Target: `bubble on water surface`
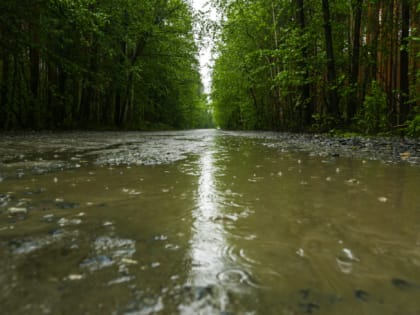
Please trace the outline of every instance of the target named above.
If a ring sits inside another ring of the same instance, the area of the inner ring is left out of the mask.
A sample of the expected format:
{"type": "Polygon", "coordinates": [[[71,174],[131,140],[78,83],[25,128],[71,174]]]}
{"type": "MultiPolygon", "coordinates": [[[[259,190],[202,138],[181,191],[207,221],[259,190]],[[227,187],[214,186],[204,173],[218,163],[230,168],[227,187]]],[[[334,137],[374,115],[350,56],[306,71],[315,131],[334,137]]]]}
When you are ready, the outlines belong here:
{"type": "Polygon", "coordinates": [[[385,203],[389,200],[387,199],[389,198],[382,196],[377,198],[379,202],[384,203],[385,203]]]}

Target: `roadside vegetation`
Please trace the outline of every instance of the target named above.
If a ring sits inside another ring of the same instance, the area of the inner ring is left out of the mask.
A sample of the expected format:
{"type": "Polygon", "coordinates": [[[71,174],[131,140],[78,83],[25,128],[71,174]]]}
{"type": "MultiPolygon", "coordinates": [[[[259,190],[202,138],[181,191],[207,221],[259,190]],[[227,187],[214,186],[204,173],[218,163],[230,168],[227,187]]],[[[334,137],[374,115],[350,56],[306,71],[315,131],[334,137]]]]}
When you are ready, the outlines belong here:
{"type": "Polygon", "coordinates": [[[225,129],[248,130],[265,130],[373,134],[401,134],[413,137],[420,137],[420,0],[209,0],[221,16],[218,24],[204,19],[206,12],[195,12],[188,0],[24,0],[20,1],[2,0],[0,7],[0,130],[15,130],[109,129],[118,130],[187,129],[217,126],[225,129]],[[198,56],[199,40],[206,29],[215,41],[213,81],[210,95],[205,95],[200,76],[198,56]]]}
{"type": "Polygon", "coordinates": [[[222,128],[235,129],[255,129],[313,131],[324,131],[337,130],[367,134],[402,132],[410,136],[420,136],[420,28],[420,6],[418,0],[377,0],[373,1],[361,0],[295,0],[291,1],[277,0],[237,0],[218,2],[222,18],[219,40],[217,44],[218,57],[215,64],[212,95],[216,121],[222,128]]]}
{"type": "Polygon", "coordinates": [[[195,20],[192,9],[188,3],[182,0],[153,0],[147,1],[127,0],[1,0],[0,8],[0,128],[7,130],[20,129],[72,129],[76,128],[95,129],[179,129],[211,126],[211,116],[207,109],[199,72],[198,49],[193,32],[195,20]]]}

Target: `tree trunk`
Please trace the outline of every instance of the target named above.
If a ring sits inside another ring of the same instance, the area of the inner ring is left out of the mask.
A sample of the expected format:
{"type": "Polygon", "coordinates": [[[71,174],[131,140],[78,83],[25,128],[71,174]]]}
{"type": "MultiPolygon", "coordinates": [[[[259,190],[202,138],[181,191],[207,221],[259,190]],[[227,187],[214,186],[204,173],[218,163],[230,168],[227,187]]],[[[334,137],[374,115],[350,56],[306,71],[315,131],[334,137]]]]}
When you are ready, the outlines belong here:
{"type": "MultiPolygon", "coordinates": [[[[301,88],[301,92],[303,103],[303,111],[302,115],[304,125],[309,126],[312,122],[312,116],[314,112],[314,105],[310,93],[309,75],[307,62],[309,54],[306,42],[301,49],[302,57],[302,61],[300,65],[301,68],[304,72],[304,82],[301,88]]],[[[305,34],[306,28],[304,8],[304,0],[297,0],[297,18],[301,32],[301,36],[305,34]]]]}
{"type": "Polygon", "coordinates": [[[30,84],[32,96],[35,100],[38,96],[39,78],[40,71],[39,70],[39,60],[40,62],[39,52],[37,48],[32,47],[30,50],[30,84]]]}
{"type": "Polygon", "coordinates": [[[352,91],[348,105],[347,110],[347,121],[350,121],[354,116],[357,110],[357,106],[359,102],[358,83],[359,70],[360,50],[360,40],[361,22],[362,12],[363,0],[356,0],[354,11],[355,11],[354,23],[353,38],[353,43],[351,59],[351,69],[350,80],[352,91]]]}
{"type": "Polygon", "coordinates": [[[56,127],[61,128],[63,127],[63,124],[66,117],[66,111],[67,101],[68,103],[66,92],[67,74],[62,67],[59,67],[58,76],[58,89],[60,101],[58,103],[56,107],[56,111],[55,120],[56,127]]]}
{"type": "Polygon", "coordinates": [[[9,73],[9,57],[8,53],[4,52],[2,58],[2,75],[0,87],[1,88],[0,95],[0,126],[2,126],[2,128],[5,128],[7,124],[8,108],[8,95],[9,73]]]}
{"type": "Polygon", "coordinates": [[[331,26],[329,0],[322,0],[322,7],[324,23],[324,28],[326,45],[327,61],[327,80],[328,98],[327,105],[328,113],[334,117],[339,118],[338,98],[337,89],[336,82],[337,84],[337,79],[334,56],[333,47],[332,31],[331,26]]]}
{"type": "Polygon", "coordinates": [[[30,107],[28,110],[28,119],[27,124],[32,127],[37,128],[39,124],[38,96],[40,73],[39,64],[40,66],[40,58],[39,51],[37,47],[31,47],[29,52],[30,64],[30,90],[31,92],[30,107]]]}
{"type": "Polygon", "coordinates": [[[410,8],[408,0],[402,0],[401,5],[402,16],[401,25],[401,35],[400,58],[400,70],[399,74],[400,84],[400,94],[399,103],[400,115],[399,124],[403,123],[407,120],[409,112],[409,108],[407,103],[409,94],[409,75],[408,77],[409,65],[408,43],[410,20],[410,8]]]}

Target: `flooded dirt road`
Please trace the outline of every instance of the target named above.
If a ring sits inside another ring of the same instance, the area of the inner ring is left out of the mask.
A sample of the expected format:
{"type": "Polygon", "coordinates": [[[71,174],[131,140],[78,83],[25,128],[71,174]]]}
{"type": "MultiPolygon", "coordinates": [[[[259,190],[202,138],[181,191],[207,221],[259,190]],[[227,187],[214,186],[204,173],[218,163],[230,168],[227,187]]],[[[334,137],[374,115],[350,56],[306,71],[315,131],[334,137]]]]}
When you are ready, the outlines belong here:
{"type": "Polygon", "coordinates": [[[312,145],[284,134],[222,132],[214,129],[182,132],[128,133],[81,133],[6,135],[0,136],[0,307],[3,314],[420,314],[420,172],[415,145],[394,152],[392,148],[379,159],[353,144],[353,158],[333,145],[312,145]]]}

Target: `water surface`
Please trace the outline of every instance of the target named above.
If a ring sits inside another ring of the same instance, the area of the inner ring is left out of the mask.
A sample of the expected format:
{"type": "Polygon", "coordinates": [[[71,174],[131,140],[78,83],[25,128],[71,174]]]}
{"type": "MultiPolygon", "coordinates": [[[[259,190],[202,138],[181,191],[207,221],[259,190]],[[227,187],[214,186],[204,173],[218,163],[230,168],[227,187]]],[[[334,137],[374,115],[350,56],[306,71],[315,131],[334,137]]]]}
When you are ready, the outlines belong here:
{"type": "Polygon", "coordinates": [[[320,156],[298,150],[286,149],[275,136],[261,133],[229,133],[212,130],[199,131],[148,133],[77,133],[6,137],[2,138],[0,173],[0,302],[2,313],[11,314],[420,314],[420,193],[420,168],[403,164],[388,164],[377,161],[320,156]]]}

